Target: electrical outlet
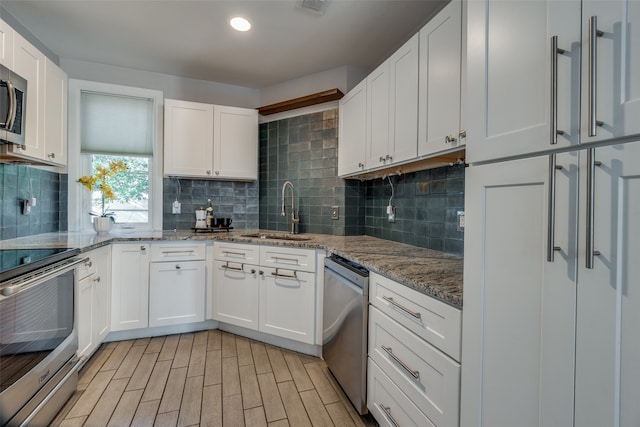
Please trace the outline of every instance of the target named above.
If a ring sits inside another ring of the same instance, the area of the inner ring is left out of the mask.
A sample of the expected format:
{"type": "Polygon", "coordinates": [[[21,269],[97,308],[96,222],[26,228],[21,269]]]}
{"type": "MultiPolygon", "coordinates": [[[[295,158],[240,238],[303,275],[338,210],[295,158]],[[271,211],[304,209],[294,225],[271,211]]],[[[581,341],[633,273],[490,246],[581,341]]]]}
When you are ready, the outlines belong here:
{"type": "Polygon", "coordinates": [[[177,200],[173,202],[172,207],[172,214],[180,214],[181,212],[181,203],[177,200]]]}
{"type": "Polygon", "coordinates": [[[396,207],[391,205],[388,205],[387,208],[388,222],[391,223],[395,223],[396,221],[396,207]]]}
{"type": "Polygon", "coordinates": [[[339,218],[339,206],[332,206],[331,217],[332,220],[338,220],[339,218]]]}
{"type": "Polygon", "coordinates": [[[465,225],[465,215],[464,211],[457,211],[457,231],[464,231],[465,225]]]}

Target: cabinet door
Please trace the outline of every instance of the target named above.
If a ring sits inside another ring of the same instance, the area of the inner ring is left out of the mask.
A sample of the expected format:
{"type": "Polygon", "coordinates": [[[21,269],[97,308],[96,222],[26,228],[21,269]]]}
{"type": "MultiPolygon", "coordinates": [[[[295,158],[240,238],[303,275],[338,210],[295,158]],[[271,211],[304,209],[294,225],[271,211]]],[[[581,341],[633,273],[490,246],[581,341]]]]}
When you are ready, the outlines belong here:
{"type": "Polygon", "coordinates": [[[258,325],[259,293],[258,266],[247,265],[241,262],[227,261],[221,261],[215,260],[213,266],[214,270],[213,275],[213,318],[219,321],[255,330],[259,329],[258,325]]]}
{"type": "Polygon", "coordinates": [[[267,268],[264,273],[260,287],[260,331],[271,334],[310,344],[314,344],[315,318],[315,275],[311,273],[284,269],[275,269],[267,268]]]}
{"type": "Polygon", "coordinates": [[[584,0],[582,12],[582,113],[581,142],[591,142],[640,134],[640,50],[640,34],[637,29],[640,24],[640,2],[633,0],[584,0]],[[602,31],[602,36],[595,39],[595,74],[590,73],[591,66],[589,52],[590,42],[589,23],[593,16],[597,22],[597,30],[602,31]],[[595,120],[603,123],[595,128],[595,135],[591,132],[590,121],[591,107],[589,93],[592,76],[595,80],[594,104],[595,120]]]}
{"type": "Polygon", "coordinates": [[[484,0],[468,2],[467,53],[468,114],[466,159],[470,163],[543,151],[577,144],[579,127],[580,31],[580,0],[503,1],[484,0]],[[557,81],[557,105],[558,129],[565,133],[558,136],[557,145],[551,145],[551,39],[558,35],[558,47],[567,52],[557,55],[558,74],[557,81]]]}
{"type": "Polygon", "coordinates": [[[258,110],[215,105],[214,110],[214,152],[213,156],[214,172],[214,177],[257,181],[258,161],[258,110]]]}
{"type": "Polygon", "coordinates": [[[370,169],[385,165],[391,155],[389,144],[390,139],[389,122],[389,102],[390,98],[389,89],[389,60],[387,60],[369,75],[366,80],[367,96],[366,157],[366,168],[370,169]]]}
{"type": "Polygon", "coordinates": [[[44,86],[45,56],[26,40],[17,33],[14,33],[14,71],[23,78],[27,80],[25,147],[17,147],[17,153],[39,159],[46,159],[45,153],[43,128],[44,122],[44,86]]]}
{"type": "Polygon", "coordinates": [[[169,175],[202,177],[213,177],[213,105],[200,103],[165,99],[165,116],[164,129],[165,133],[164,148],[164,174],[169,175]]]}
{"type": "Polygon", "coordinates": [[[149,317],[149,327],[199,322],[204,320],[205,302],[205,261],[180,261],[176,262],[166,262],[150,263],[149,317]]]}
{"type": "Polygon", "coordinates": [[[13,44],[14,32],[12,28],[4,21],[0,20],[0,64],[1,64],[11,69],[13,68],[13,44]]]}
{"type": "Polygon", "coordinates": [[[92,329],[94,334],[95,346],[100,345],[111,329],[111,245],[94,250],[90,254],[92,261],[96,263],[96,272],[94,279],[94,288],[93,295],[94,301],[92,315],[92,329]]]}
{"type": "Polygon", "coordinates": [[[458,147],[464,142],[459,139],[460,123],[461,81],[461,44],[462,26],[461,22],[462,10],[461,0],[454,0],[424,26],[419,33],[420,41],[419,78],[418,155],[423,156],[458,147]]]}
{"type": "Polygon", "coordinates": [[[557,162],[563,168],[556,171],[555,222],[549,222],[549,156],[467,168],[466,175],[466,213],[464,283],[465,306],[463,320],[461,426],[573,426],[573,418],[576,273],[577,157],[575,153],[558,155],[557,162]],[[559,247],[552,262],[547,262],[548,226],[555,224],[555,237],[553,245],[559,247]]]}
{"type": "Polygon", "coordinates": [[[366,117],[367,113],[367,81],[365,79],[355,87],[340,100],[339,115],[339,134],[338,157],[338,175],[343,176],[358,172],[363,171],[365,166],[365,153],[367,121],[366,117]]]}
{"type": "MultiPolygon", "coordinates": [[[[640,323],[640,244],[638,240],[640,232],[640,166],[637,161],[640,157],[640,142],[595,149],[595,161],[602,163],[595,167],[594,206],[594,250],[601,254],[594,257],[593,269],[586,268],[587,236],[584,226],[587,222],[586,209],[581,208],[579,242],[577,312],[576,375],[576,426],[598,425],[619,426],[637,426],[640,419],[638,400],[640,393],[640,371],[637,364],[640,359],[640,338],[637,328],[640,323]]],[[[582,179],[581,200],[586,200],[587,186],[582,179]]],[[[580,159],[582,167],[587,168],[586,156],[580,159]]]]}
{"type": "Polygon", "coordinates": [[[418,130],[418,90],[419,35],[416,34],[389,58],[389,78],[390,88],[389,103],[390,115],[389,150],[390,160],[386,163],[395,163],[415,158],[417,154],[418,130]]]}
{"type": "Polygon", "coordinates": [[[67,161],[67,83],[68,79],[66,73],[47,58],[45,61],[45,79],[44,134],[45,158],[48,162],[60,165],[66,165],[67,161]]]}
{"type": "Polygon", "coordinates": [[[78,356],[84,356],[90,354],[94,346],[92,318],[93,291],[94,275],[81,279],[78,284],[77,321],[76,320],[78,335],[78,356]]]}
{"type": "Polygon", "coordinates": [[[148,324],[149,270],[148,244],[139,244],[117,244],[112,246],[112,294],[111,327],[112,331],[116,331],[141,328],[146,328],[148,324]]]}

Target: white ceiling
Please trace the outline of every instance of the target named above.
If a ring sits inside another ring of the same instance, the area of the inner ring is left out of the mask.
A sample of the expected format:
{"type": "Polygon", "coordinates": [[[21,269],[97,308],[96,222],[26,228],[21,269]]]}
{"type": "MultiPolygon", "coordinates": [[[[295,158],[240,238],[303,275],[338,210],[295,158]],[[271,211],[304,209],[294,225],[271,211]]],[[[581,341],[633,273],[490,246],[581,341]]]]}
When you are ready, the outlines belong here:
{"type": "Polygon", "coordinates": [[[327,0],[324,15],[300,8],[298,0],[125,0],[0,0],[2,6],[60,58],[90,61],[123,67],[256,88],[260,88],[318,72],[349,65],[371,69],[379,64],[413,34],[446,2],[435,0],[327,0]],[[252,21],[253,29],[246,34],[230,30],[228,19],[240,14],[252,21]]]}

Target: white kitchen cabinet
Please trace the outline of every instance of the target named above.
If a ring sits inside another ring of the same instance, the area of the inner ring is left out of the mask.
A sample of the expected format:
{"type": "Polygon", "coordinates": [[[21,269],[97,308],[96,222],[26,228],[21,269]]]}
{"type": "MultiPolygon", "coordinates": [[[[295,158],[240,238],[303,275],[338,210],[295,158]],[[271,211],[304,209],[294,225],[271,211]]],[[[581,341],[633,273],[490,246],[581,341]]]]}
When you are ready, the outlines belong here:
{"type": "Polygon", "coordinates": [[[459,360],[461,329],[461,311],[444,303],[376,273],[370,273],[368,348],[368,389],[367,406],[382,425],[410,425],[459,426],[460,365],[454,358],[459,360]]]}
{"type": "Polygon", "coordinates": [[[13,68],[13,43],[14,31],[7,23],[0,19],[0,64],[1,64],[11,69],[13,68]]]}
{"type": "Polygon", "coordinates": [[[259,304],[259,266],[231,261],[222,261],[215,258],[213,266],[213,318],[219,321],[255,330],[259,330],[259,320],[258,316],[259,304]]]}
{"type": "Polygon", "coordinates": [[[559,1],[551,0],[529,1],[505,1],[483,0],[468,2],[467,25],[467,77],[468,103],[466,161],[472,163],[533,153],[579,144],[579,133],[580,29],[580,1],[559,1]],[[557,58],[557,130],[565,132],[557,137],[557,145],[551,145],[552,86],[551,57],[557,58]],[[557,36],[558,47],[566,51],[552,56],[551,38],[557,36]]]}
{"type": "Polygon", "coordinates": [[[281,247],[281,246],[256,245],[222,242],[217,242],[214,247],[212,308],[215,320],[308,344],[315,344],[317,319],[316,279],[316,254],[314,250],[281,247]]]}
{"type": "Polygon", "coordinates": [[[151,262],[149,268],[149,327],[184,324],[204,321],[205,315],[205,297],[206,277],[205,256],[206,246],[204,242],[195,243],[171,242],[152,242],[151,247],[151,262]]]}
{"type": "Polygon", "coordinates": [[[78,316],[77,320],[78,340],[78,356],[89,356],[103,341],[110,330],[110,308],[111,300],[110,295],[111,291],[110,280],[111,258],[111,248],[107,246],[82,254],[88,259],[78,267],[77,272],[79,281],[78,286],[78,316]]]}
{"type": "Polygon", "coordinates": [[[340,100],[339,107],[339,134],[338,157],[338,175],[343,176],[362,171],[365,169],[365,153],[367,129],[367,79],[365,79],[350,91],[340,100]]]}
{"type": "MultiPolygon", "coordinates": [[[[593,258],[593,269],[586,267],[588,251],[586,226],[588,219],[585,204],[588,188],[586,179],[580,179],[580,199],[578,245],[578,267],[576,343],[575,425],[636,426],[640,418],[640,406],[636,403],[640,392],[640,373],[637,362],[640,358],[640,336],[637,331],[640,320],[640,243],[637,237],[640,233],[640,142],[593,149],[593,160],[600,163],[594,170],[594,208],[593,223],[594,243],[593,250],[600,253],[593,258]]],[[[588,169],[587,156],[581,156],[580,169],[588,169]]]]}
{"type": "Polygon", "coordinates": [[[259,331],[309,344],[314,344],[315,336],[316,279],[314,274],[290,268],[265,268],[260,280],[260,286],[259,331]]]}
{"type": "Polygon", "coordinates": [[[640,357],[640,339],[634,331],[640,306],[638,287],[640,247],[633,237],[639,232],[634,220],[640,217],[640,169],[635,161],[640,155],[640,142],[556,154],[556,163],[562,169],[552,169],[548,156],[473,167],[467,169],[465,250],[462,400],[462,425],[512,425],[535,426],[562,425],[633,425],[640,417],[640,410],[634,402],[640,392],[636,367],[632,361],[640,357]],[[594,219],[594,246],[593,269],[586,266],[589,217],[594,219]],[[593,152],[594,170],[593,215],[589,216],[589,150],[593,152]],[[549,253],[555,254],[552,262],[547,259],[549,253]]]}
{"type": "Polygon", "coordinates": [[[462,43],[462,0],[453,0],[421,29],[419,35],[419,46],[418,157],[426,156],[436,153],[459,148],[464,144],[465,140],[461,122],[461,80],[463,48],[462,43]]]}
{"type": "Polygon", "coordinates": [[[112,331],[117,331],[142,328],[148,327],[149,307],[149,244],[144,242],[137,243],[118,243],[112,245],[112,293],[111,326],[112,331]]]}
{"type": "Polygon", "coordinates": [[[44,143],[44,118],[45,96],[44,86],[45,82],[44,76],[45,72],[45,55],[38,50],[18,33],[14,31],[14,55],[13,70],[23,78],[27,80],[26,117],[25,141],[24,146],[10,145],[18,155],[39,159],[46,159],[46,155],[44,143]]]}
{"type": "Polygon", "coordinates": [[[164,174],[174,176],[211,176],[213,172],[213,105],[169,99],[165,99],[164,124],[164,174]]]}
{"type": "Polygon", "coordinates": [[[46,57],[45,62],[45,78],[44,91],[45,95],[44,110],[44,130],[43,134],[46,160],[50,163],[62,166],[66,166],[67,162],[67,109],[68,87],[68,78],[66,73],[46,57]]]}
{"type": "Polygon", "coordinates": [[[256,180],[258,165],[258,115],[256,110],[166,99],[165,104],[165,124],[164,175],[177,176],[245,180],[256,180]]]}
{"type": "Polygon", "coordinates": [[[367,108],[366,169],[372,169],[397,163],[416,157],[417,153],[418,75],[419,35],[416,34],[381,65],[367,77],[367,108]]]}
{"type": "Polygon", "coordinates": [[[580,141],[584,143],[640,135],[640,65],[640,33],[636,30],[640,23],[640,2],[633,0],[617,0],[613,1],[593,0],[582,0],[582,7],[582,107],[580,141]],[[590,42],[589,22],[593,18],[597,24],[593,27],[602,32],[602,36],[597,36],[590,42]],[[591,67],[589,51],[591,43],[595,50],[594,63],[596,73],[590,74],[591,67]],[[594,98],[588,96],[592,79],[595,86],[594,98]],[[592,131],[590,116],[594,111],[595,135],[592,131]],[[593,99],[593,110],[590,103],[593,99]]]}
{"type": "Polygon", "coordinates": [[[216,178],[221,178],[256,181],[258,174],[258,110],[250,109],[214,105],[214,145],[213,172],[216,178]]]}
{"type": "Polygon", "coordinates": [[[205,303],[205,260],[197,261],[155,262],[150,264],[149,321],[149,327],[172,325],[204,321],[205,303]]]}

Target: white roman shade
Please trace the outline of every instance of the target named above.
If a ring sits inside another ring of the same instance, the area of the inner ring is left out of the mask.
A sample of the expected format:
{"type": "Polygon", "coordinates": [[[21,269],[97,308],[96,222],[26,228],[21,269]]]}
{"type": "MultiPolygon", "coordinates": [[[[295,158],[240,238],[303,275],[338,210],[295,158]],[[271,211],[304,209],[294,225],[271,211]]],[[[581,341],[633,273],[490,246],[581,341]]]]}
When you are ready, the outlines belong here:
{"type": "Polygon", "coordinates": [[[153,113],[154,103],[153,99],[117,95],[85,91],[81,91],[81,153],[124,155],[153,155],[153,144],[154,134],[153,113]]]}

